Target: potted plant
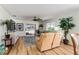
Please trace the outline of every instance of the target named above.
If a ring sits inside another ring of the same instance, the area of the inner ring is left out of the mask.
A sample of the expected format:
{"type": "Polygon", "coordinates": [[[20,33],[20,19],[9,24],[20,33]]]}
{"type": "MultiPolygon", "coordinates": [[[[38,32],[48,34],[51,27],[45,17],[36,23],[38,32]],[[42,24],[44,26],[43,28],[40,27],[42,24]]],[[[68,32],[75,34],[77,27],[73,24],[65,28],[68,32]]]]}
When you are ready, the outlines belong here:
{"type": "Polygon", "coordinates": [[[11,35],[7,32],[11,29],[11,25],[13,24],[13,20],[6,20],[2,22],[1,25],[6,25],[7,31],[5,35],[6,38],[9,38],[10,36],[11,35]]]}
{"type": "Polygon", "coordinates": [[[59,24],[60,28],[64,31],[64,37],[63,42],[64,44],[68,44],[68,42],[69,42],[67,38],[67,34],[69,33],[69,30],[73,28],[74,26],[75,28],[75,24],[73,22],[72,24],[73,18],[71,17],[67,17],[69,18],[62,18],[58,20],[60,20],[59,24]]]}

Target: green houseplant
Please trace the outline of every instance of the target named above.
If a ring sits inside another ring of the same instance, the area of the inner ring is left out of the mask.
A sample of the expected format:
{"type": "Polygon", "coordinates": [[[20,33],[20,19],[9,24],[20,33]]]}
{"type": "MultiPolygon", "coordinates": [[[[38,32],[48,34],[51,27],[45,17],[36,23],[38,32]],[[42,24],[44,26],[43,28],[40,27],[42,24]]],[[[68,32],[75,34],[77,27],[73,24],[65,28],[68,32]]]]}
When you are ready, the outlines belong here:
{"type": "Polygon", "coordinates": [[[5,35],[7,39],[8,37],[9,39],[10,35],[9,33],[8,33],[10,29],[11,31],[11,27],[14,21],[12,20],[6,20],[2,22],[1,25],[6,25],[6,27],[7,31],[5,35]]]}
{"type": "Polygon", "coordinates": [[[59,25],[59,26],[64,32],[64,38],[66,39],[63,39],[63,43],[65,44],[69,44],[67,43],[69,42],[67,38],[67,34],[69,33],[69,30],[73,28],[74,26],[75,28],[75,24],[71,21],[73,21],[73,18],[71,17],[67,17],[69,18],[62,18],[58,20],[60,20],[59,25]]]}

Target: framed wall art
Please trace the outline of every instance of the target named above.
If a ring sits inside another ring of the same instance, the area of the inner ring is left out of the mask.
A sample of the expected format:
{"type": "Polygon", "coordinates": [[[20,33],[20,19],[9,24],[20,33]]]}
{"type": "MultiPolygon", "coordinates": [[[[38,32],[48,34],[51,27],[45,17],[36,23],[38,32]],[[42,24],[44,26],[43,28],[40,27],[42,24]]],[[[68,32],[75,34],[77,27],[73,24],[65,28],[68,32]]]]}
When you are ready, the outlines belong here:
{"type": "Polygon", "coordinates": [[[16,31],[23,31],[24,29],[24,24],[22,23],[16,23],[16,31]]]}

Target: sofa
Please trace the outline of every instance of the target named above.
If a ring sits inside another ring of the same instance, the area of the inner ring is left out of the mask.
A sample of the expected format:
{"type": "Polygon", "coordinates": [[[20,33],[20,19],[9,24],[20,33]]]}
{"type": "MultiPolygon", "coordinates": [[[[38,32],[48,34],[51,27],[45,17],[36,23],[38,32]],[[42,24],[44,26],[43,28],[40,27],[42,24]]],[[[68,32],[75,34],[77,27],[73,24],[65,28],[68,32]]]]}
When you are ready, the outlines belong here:
{"type": "Polygon", "coordinates": [[[61,46],[60,45],[62,35],[60,33],[56,32],[49,32],[47,33],[43,33],[39,36],[41,37],[38,37],[36,42],[36,46],[41,52],[44,51],[57,47],[61,46]]]}

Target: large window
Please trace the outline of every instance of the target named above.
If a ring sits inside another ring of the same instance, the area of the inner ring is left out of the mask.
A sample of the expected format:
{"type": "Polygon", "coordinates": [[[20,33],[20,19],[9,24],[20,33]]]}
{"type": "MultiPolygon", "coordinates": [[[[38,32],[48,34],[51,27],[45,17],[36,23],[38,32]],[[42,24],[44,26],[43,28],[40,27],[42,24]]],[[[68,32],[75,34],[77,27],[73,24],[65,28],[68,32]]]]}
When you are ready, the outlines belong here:
{"type": "Polygon", "coordinates": [[[46,26],[46,30],[49,31],[55,31],[59,30],[59,28],[55,22],[50,22],[52,23],[47,23],[46,26]]]}

